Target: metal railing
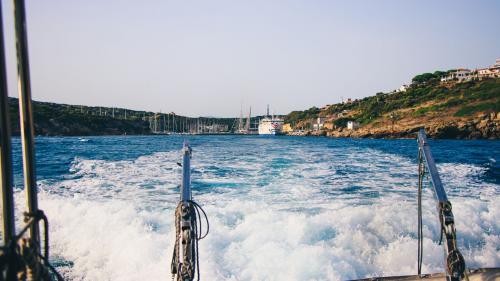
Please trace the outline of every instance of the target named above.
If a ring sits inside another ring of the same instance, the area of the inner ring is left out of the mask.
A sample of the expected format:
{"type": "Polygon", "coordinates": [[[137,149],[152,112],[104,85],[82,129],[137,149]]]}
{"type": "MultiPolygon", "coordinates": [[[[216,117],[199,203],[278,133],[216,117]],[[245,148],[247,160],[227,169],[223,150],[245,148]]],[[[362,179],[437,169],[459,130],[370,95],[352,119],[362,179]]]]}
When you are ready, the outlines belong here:
{"type": "Polygon", "coordinates": [[[457,247],[455,225],[451,202],[448,199],[437,169],[427,138],[423,129],[421,129],[418,134],[419,156],[419,175],[418,198],[418,241],[418,274],[421,275],[421,270],[423,255],[422,209],[422,205],[421,201],[422,197],[423,179],[426,170],[428,171],[434,196],[436,200],[436,204],[438,216],[440,223],[440,243],[444,240],[445,261],[444,261],[446,272],[447,280],[454,281],[463,280],[467,279],[465,263],[464,259],[457,247]]]}
{"type": "Polygon", "coordinates": [[[15,235],[14,205],[13,190],[12,156],[11,139],[11,134],[9,112],[9,105],[7,83],[5,53],[3,27],[3,23],[1,1],[0,4],[0,173],[1,195],[2,199],[3,245],[7,245],[12,240],[15,235]]]}
{"type": "Polygon", "coordinates": [[[171,266],[172,278],[178,281],[189,281],[194,280],[196,273],[198,281],[200,278],[198,241],[206,237],[209,231],[209,225],[207,215],[200,205],[192,200],[191,181],[191,169],[190,162],[192,154],[191,148],[187,142],[184,142],[182,153],[182,164],[178,163],[182,168],[182,178],[180,188],[180,200],[175,211],[175,225],[176,233],[174,249],[171,266]],[[202,235],[201,213],[204,217],[206,222],[206,233],[202,235]]]}
{"type": "Polygon", "coordinates": [[[45,280],[64,280],[49,263],[49,249],[48,220],[44,213],[38,209],[37,187],[35,165],[34,131],[28,53],[25,6],[24,0],[14,0],[14,13],[18,74],[19,103],[24,183],[27,210],[24,214],[24,224],[16,235],[15,226],[15,217],[13,183],[11,136],[9,114],[9,102],[7,90],[3,24],[0,1],[0,146],[0,177],[2,204],[3,244],[0,250],[0,280],[45,280]],[[42,254],[40,235],[40,222],[43,222],[44,230],[44,250],[42,254]]]}

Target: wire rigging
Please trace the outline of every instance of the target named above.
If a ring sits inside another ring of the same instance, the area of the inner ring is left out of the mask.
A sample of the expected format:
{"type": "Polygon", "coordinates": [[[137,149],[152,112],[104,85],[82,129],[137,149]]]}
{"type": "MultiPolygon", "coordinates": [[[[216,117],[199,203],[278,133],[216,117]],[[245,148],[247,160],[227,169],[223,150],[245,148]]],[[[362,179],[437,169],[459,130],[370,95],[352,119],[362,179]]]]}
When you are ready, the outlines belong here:
{"type": "Polygon", "coordinates": [[[418,191],[417,201],[418,209],[418,227],[417,232],[418,248],[417,267],[418,275],[421,275],[422,264],[423,262],[423,231],[422,208],[422,197],[423,181],[425,173],[425,167],[423,161],[422,153],[419,149],[419,157],[418,155],[419,161],[418,166],[419,170],[418,191]]]}

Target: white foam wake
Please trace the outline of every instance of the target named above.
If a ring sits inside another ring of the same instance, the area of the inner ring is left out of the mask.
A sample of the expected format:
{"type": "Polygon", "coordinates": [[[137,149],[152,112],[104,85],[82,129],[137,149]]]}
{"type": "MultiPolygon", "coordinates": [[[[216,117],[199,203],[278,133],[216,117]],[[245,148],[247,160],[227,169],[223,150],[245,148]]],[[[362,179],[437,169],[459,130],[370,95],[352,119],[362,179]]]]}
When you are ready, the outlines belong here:
{"type": "MultiPolygon", "coordinates": [[[[342,149],[333,149],[327,154],[321,151],[307,151],[298,148],[266,156],[222,154],[208,148],[193,158],[193,181],[195,199],[204,206],[210,218],[211,232],[200,244],[202,280],[342,280],[374,276],[416,274],[416,207],[415,203],[416,163],[407,159],[369,149],[346,154],[342,149]]],[[[178,196],[177,187],[179,176],[175,163],[178,159],[178,152],[161,152],[131,160],[113,161],[74,159],[71,176],[53,185],[41,184],[40,205],[50,218],[52,253],[56,260],[68,261],[69,265],[60,267],[69,280],[168,280],[174,234],[173,213],[178,196]]],[[[459,244],[470,268],[500,266],[500,202],[497,185],[478,181],[474,175],[483,172],[481,168],[470,165],[440,164],[446,186],[458,192],[450,192],[457,224],[459,244]]],[[[437,243],[439,231],[430,190],[425,189],[424,231],[425,241],[424,273],[442,271],[443,256],[442,249],[437,243]]],[[[21,194],[16,194],[17,201],[22,203],[21,194]]]]}
{"type": "MultiPolygon", "coordinates": [[[[416,212],[409,202],[394,203],[386,200],[369,206],[352,206],[340,203],[310,215],[299,212],[277,209],[262,202],[249,202],[243,199],[236,199],[229,202],[205,206],[211,220],[211,234],[200,243],[201,261],[201,273],[204,280],[341,280],[373,276],[404,274],[414,274],[416,266],[416,212]]],[[[173,236],[173,213],[169,210],[145,210],[119,200],[102,202],[43,195],[41,199],[42,207],[51,219],[53,252],[59,258],[73,262],[73,267],[63,269],[70,280],[139,280],[144,277],[150,280],[164,280],[169,273],[173,236]]],[[[500,199],[489,202],[458,200],[455,204],[459,240],[469,267],[491,267],[500,265],[499,245],[500,213],[498,209],[500,199]]],[[[442,271],[443,254],[441,246],[437,245],[438,227],[432,210],[425,213],[425,243],[424,272],[442,271]]],[[[428,211],[434,207],[432,203],[426,205],[428,211]]]]}

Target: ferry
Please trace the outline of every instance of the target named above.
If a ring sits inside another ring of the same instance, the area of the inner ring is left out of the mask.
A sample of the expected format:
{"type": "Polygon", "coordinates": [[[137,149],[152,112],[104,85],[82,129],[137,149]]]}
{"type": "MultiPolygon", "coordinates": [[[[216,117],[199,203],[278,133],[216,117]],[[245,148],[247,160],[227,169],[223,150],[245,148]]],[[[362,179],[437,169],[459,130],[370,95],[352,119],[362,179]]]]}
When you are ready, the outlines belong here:
{"type": "Polygon", "coordinates": [[[283,134],[282,131],[284,120],[279,118],[275,118],[274,115],[270,117],[269,110],[269,105],[267,105],[267,108],[266,117],[260,120],[258,128],[258,131],[259,135],[278,135],[283,134]]]}
{"type": "Polygon", "coordinates": [[[264,117],[266,118],[261,119],[259,123],[258,130],[259,135],[278,135],[282,134],[282,128],[284,123],[284,119],[264,117]]]}

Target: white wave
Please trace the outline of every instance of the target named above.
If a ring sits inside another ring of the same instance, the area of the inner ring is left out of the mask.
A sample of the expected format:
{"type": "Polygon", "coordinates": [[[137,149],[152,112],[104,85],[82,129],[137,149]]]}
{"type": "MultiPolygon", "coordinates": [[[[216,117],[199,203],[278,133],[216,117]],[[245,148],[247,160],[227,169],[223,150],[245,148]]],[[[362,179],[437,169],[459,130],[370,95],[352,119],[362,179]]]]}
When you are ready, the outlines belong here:
{"type": "MultiPolygon", "coordinates": [[[[385,201],[369,206],[355,206],[331,203],[331,209],[312,215],[276,209],[264,202],[250,202],[243,199],[236,199],[223,205],[217,204],[205,206],[211,221],[211,234],[200,243],[202,280],[340,280],[383,275],[415,274],[416,264],[416,209],[407,207],[408,203],[395,204],[385,201]]],[[[75,265],[64,272],[70,280],[163,280],[168,278],[174,232],[173,227],[173,212],[169,210],[141,210],[125,201],[117,200],[101,202],[43,195],[41,199],[42,207],[50,218],[51,226],[52,251],[57,257],[72,261],[75,265]]],[[[500,226],[498,202],[483,203],[476,200],[467,203],[459,202],[455,206],[459,237],[463,251],[470,267],[498,266],[500,262],[498,250],[500,243],[497,230],[500,226]],[[474,207],[480,207],[480,217],[464,219],[474,207]],[[482,245],[471,246],[478,240],[485,239],[482,245]],[[487,229],[495,229],[488,234],[487,229]]],[[[438,228],[433,212],[433,203],[427,203],[428,211],[425,215],[425,243],[424,272],[442,271],[443,254],[441,246],[437,246],[438,228]]]]}
{"type": "MultiPolygon", "coordinates": [[[[285,153],[238,156],[234,151],[223,154],[215,149],[205,149],[197,154],[196,146],[193,161],[194,197],[205,208],[210,218],[211,232],[200,244],[202,280],[341,280],[386,275],[416,274],[416,230],[416,161],[369,149],[358,149],[348,154],[339,148],[326,152],[294,148],[285,153]]],[[[178,197],[179,169],[175,164],[179,159],[179,152],[161,152],[131,160],[114,161],[75,159],[71,169],[73,175],[53,185],[42,181],[41,206],[50,218],[52,251],[56,258],[71,261],[73,265],[61,268],[69,280],[168,280],[174,233],[173,212],[178,197]]],[[[451,193],[460,245],[469,267],[500,266],[500,204],[497,185],[482,182],[476,178],[484,171],[472,165],[443,164],[439,167],[447,188],[465,190],[451,193]]],[[[424,272],[442,271],[443,256],[441,247],[437,243],[439,232],[431,191],[425,188],[424,236],[424,272]]]]}

